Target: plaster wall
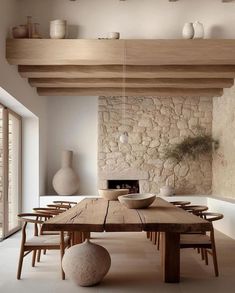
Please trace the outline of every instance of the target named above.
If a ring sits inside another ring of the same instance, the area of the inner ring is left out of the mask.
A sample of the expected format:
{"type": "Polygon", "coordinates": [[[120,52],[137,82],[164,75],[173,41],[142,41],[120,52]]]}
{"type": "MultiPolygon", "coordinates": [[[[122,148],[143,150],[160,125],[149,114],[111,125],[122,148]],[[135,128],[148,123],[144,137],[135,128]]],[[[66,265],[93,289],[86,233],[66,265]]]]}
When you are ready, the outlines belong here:
{"type": "Polygon", "coordinates": [[[105,37],[107,32],[114,31],[119,31],[122,38],[181,38],[181,34],[182,28],[185,22],[201,21],[205,26],[206,37],[217,38],[235,38],[235,20],[234,16],[235,6],[234,2],[228,3],[224,3],[220,0],[181,0],[177,2],[170,2],[167,0],[128,0],[124,1],[114,0],[81,0],[77,1],[59,0],[21,0],[21,22],[25,21],[25,18],[28,14],[34,16],[35,22],[40,22],[43,35],[48,37],[49,29],[49,21],[58,18],[67,19],[70,26],[70,38],[90,38],[105,37]]]}
{"type": "Polygon", "coordinates": [[[235,132],[235,87],[233,87],[224,91],[224,96],[214,99],[213,116],[213,136],[219,140],[219,149],[214,153],[213,160],[213,193],[217,196],[222,196],[231,198],[235,198],[235,132]]]}
{"type": "Polygon", "coordinates": [[[60,166],[61,151],[65,149],[71,150],[74,152],[73,165],[79,177],[80,183],[78,194],[89,195],[93,195],[97,194],[97,141],[98,101],[98,97],[50,97],[48,100],[48,168],[47,194],[56,194],[52,186],[52,180],[55,173],[59,170],[60,166]]]}
{"type": "Polygon", "coordinates": [[[22,116],[25,127],[23,134],[23,175],[23,210],[28,211],[33,207],[37,205],[39,200],[39,194],[44,193],[46,165],[46,124],[46,98],[39,98],[34,89],[29,86],[27,80],[22,79],[18,73],[16,66],[9,66],[5,57],[5,40],[9,35],[9,29],[17,23],[19,22],[19,12],[21,1],[13,0],[1,0],[0,3],[0,102],[13,110],[22,116]]]}

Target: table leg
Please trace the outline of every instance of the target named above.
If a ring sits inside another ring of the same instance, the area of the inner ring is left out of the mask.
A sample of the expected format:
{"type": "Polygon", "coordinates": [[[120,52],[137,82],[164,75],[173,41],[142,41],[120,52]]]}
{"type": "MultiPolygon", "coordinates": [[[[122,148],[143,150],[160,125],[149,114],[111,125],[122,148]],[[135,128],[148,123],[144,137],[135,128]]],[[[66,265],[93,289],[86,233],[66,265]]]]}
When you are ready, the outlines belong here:
{"type": "Polygon", "coordinates": [[[74,245],[82,243],[82,232],[78,231],[73,231],[72,234],[73,232],[72,239],[72,245],[74,245]]]}
{"type": "Polygon", "coordinates": [[[86,239],[90,239],[90,232],[82,232],[82,241],[83,243],[86,239]]]}
{"type": "Polygon", "coordinates": [[[162,250],[161,248],[162,256],[162,257],[163,280],[168,283],[178,283],[180,280],[180,234],[178,233],[174,233],[164,232],[166,233],[161,233],[162,235],[162,250]]]}

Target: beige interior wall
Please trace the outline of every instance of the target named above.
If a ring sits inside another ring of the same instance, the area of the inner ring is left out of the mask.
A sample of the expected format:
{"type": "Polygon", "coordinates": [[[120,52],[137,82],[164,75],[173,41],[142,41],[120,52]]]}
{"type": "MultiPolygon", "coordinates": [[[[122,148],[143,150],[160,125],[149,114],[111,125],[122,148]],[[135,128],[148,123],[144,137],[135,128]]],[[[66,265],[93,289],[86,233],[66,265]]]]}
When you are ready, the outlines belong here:
{"type": "Polygon", "coordinates": [[[222,0],[182,0],[174,2],[169,2],[169,0],[128,0],[124,1],[116,0],[80,0],[76,1],[62,0],[20,0],[21,7],[20,11],[21,19],[21,23],[24,23],[27,15],[32,15],[35,22],[40,22],[40,31],[44,37],[48,37],[49,33],[49,21],[55,19],[67,19],[69,26],[69,38],[91,38],[106,37],[108,32],[119,31],[122,39],[135,38],[156,38],[160,39],[177,38],[182,38],[182,28],[185,22],[201,21],[204,25],[206,38],[235,38],[235,18],[234,16],[235,2],[227,3],[223,3],[222,0]]]}
{"type": "Polygon", "coordinates": [[[175,177],[175,186],[177,194],[210,194],[212,181],[211,167],[212,155],[201,156],[197,161],[185,160],[178,164],[169,159],[164,159],[164,149],[169,146],[182,140],[184,137],[191,136],[195,133],[198,126],[205,128],[207,133],[211,135],[212,117],[212,98],[168,98],[146,97],[140,98],[130,97],[126,98],[125,110],[124,112],[123,98],[119,97],[100,97],[99,102],[98,165],[99,188],[106,188],[107,179],[136,179],[140,180],[140,192],[159,192],[160,188],[168,182],[172,185],[175,177]],[[129,144],[124,144],[120,143],[119,136],[124,131],[129,132],[129,144]]]}
{"type": "Polygon", "coordinates": [[[214,153],[213,160],[213,193],[217,196],[224,197],[228,197],[235,198],[235,86],[230,89],[226,89],[223,96],[218,98],[214,98],[213,109],[213,136],[219,140],[219,149],[214,153]]]}
{"type": "Polygon", "coordinates": [[[39,98],[35,90],[29,85],[27,80],[20,77],[17,66],[9,65],[6,59],[5,46],[6,48],[6,39],[11,35],[10,32],[12,27],[20,22],[19,17],[19,13],[22,1],[14,0],[1,0],[0,3],[0,102],[10,108],[23,117],[23,144],[22,148],[23,158],[23,168],[22,172],[23,178],[23,209],[29,211],[33,207],[38,205],[39,195],[41,193],[45,193],[45,180],[47,160],[46,147],[46,134],[47,128],[46,126],[47,100],[44,96],[39,98]]]}

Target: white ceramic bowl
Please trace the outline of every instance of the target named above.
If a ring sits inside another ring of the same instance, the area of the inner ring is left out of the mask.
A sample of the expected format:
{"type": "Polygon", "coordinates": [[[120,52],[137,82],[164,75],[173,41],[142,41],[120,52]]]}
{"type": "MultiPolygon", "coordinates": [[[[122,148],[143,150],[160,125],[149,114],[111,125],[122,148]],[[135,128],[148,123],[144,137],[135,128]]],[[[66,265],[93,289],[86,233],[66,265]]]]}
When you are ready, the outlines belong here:
{"type": "Polygon", "coordinates": [[[115,201],[113,200],[118,200],[118,196],[125,195],[129,193],[129,189],[99,189],[98,191],[99,195],[108,200],[115,201]]]}
{"type": "Polygon", "coordinates": [[[154,194],[148,194],[150,193],[142,194],[137,193],[135,194],[130,194],[119,196],[118,199],[120,202],[128,208],[131,209],[143,209],[149,207],[154,201],[156,197],[156,195],[154,194]]]}

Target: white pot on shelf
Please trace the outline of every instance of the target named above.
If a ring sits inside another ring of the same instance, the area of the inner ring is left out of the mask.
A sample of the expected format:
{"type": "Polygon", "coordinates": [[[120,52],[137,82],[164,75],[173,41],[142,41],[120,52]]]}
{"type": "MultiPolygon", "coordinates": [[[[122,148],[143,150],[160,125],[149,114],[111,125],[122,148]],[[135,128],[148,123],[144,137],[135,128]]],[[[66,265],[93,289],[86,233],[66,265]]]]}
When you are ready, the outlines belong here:
{"type": "Polygon", "coordinates": [[[52,20],[54,21],[50,21],[50,38],[55,39],[64,39],[66,37],[67,31],[67,21],[65,20],[52,20]]]}
{"type": "Polygon", "coordinates": [[[183,28],[182,35],[184,39],[192,39],[194,36],[194,28],[192,23],[190,22],[187,23],[186,22],[183,28]]]}
{"type": "Polygon", "coordinates": [[[203,24],[198,21],[197,21],[193,23],[194,33],[194,37],[192,38],[196,39],[200,39],[204,38],[204,28],[203,24]]]}

